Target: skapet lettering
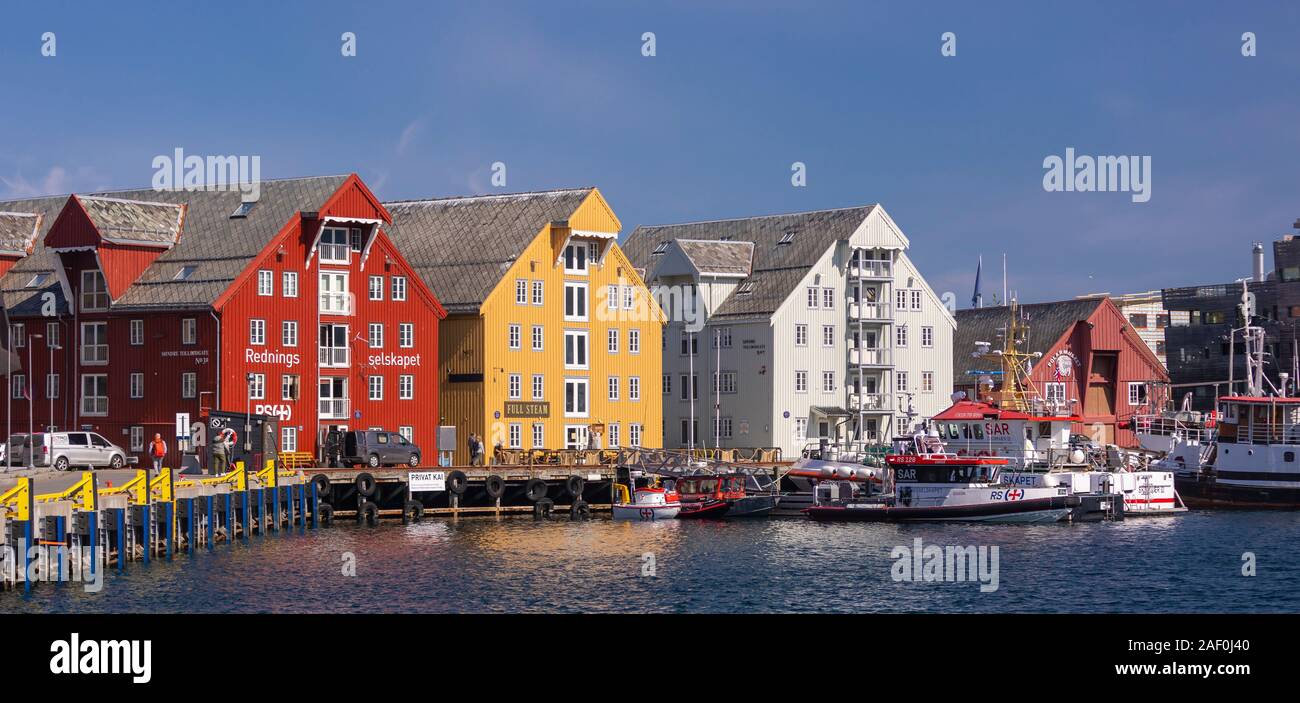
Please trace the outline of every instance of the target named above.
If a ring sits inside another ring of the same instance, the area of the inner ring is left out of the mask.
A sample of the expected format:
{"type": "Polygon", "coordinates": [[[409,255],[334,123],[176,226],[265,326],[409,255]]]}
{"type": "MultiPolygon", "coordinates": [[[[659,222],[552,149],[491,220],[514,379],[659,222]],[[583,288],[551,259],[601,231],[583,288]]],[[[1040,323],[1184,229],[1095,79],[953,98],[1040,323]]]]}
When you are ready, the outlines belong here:
{"type": "Polygon", "coordinates": [[[50,644],[51,657],[50,672],[57,675],[131,675],[133,683],[148,683],[151,679],[151,640],[81,640],[79,633],[73,632],[67,640],[56,640],[50,644]]]}

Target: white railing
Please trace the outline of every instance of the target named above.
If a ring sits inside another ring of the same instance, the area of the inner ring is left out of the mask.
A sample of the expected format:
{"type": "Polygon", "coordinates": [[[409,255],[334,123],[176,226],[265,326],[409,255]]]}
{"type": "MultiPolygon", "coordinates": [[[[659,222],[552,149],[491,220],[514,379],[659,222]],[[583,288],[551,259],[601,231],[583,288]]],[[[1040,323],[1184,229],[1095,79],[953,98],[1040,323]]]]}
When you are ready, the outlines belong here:
{"type": "Polygon", "coordinates": [[[849,313],[850,319],[855,320],[871,321],[880,320],[889,320],[892,316],[892,308],[890,304],[886,303],[860,303],[854,302],[849,304],[849,313]]]}
{"type": "Polygon", "coordinates": [[[81,406],[82,410],[80,414],[90,416],[106,416],[108,413],[108,398],[100,396],[83,396],[81,406]]]}
{"type": "Polygon", "coordinates": [[[850,272],[853,276],[869,278],[878,278],[887,279],[892,278],[892,262],[885,260],[859,260],[852,263],[850,267],[850,272]]]}
{"type": "Polygon", "coordinates": [[[329,347],[323,346],[319,348],[319,365],[323,367],[339,368],[348,367],[350,359],[349,350],[347,347],[329,347]]]}
{"type": "Polygon", "coordinates": [[[350,258],[351,248],[349,243],[323,243],[319,244],[320,259],[322,263],[330,263],[345,264],[350,263],[350,258]]]}
{"type": "Polygon", "coordinates": [[[106,344],[83,344],[81,347],[81,363],[89,365],[98,365],[107,364],[109,359],[109,346],[106,344]]]}
{"type": "Polygon", "coordinates": [[[322,419],[347,419],[349,415],[349,399],[345,398],[338,399],[334,398],[319,398],[319,414],[322,419]]]}
{"type": "Polygon", "coordinates": [[[319,298],[319,312],[323,314],[340,315],[351,315],[352,313],[350,302],[350,293],[346,292],[321,292],[319,298]]]}
{"type": "Polygon", "coordinates": [[[892,356],[891,350],[887,348],[849,348],[849,360],[851,365],[868,365],[887,366],[891,364],[892,356]]]}
{"type": "Polygon", "coordinates": [[[851,393],[849,395],[849,409],[853,411],[861,410],[872,411],[891,411],[890,396],[886,393],[851,393]]]}

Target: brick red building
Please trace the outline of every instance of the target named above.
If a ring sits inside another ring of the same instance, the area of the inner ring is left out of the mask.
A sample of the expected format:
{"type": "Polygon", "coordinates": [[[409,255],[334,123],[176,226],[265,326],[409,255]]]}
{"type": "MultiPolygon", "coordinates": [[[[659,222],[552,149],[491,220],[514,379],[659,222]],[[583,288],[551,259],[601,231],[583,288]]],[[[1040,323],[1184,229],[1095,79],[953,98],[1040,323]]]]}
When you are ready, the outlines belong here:
{"type": "Polygon", "coordinates": [[[360,179],[353,175],[262,182],[256,203],[235,192],[133,191],[0,202],[0,213],[11,213],[12,242],[0,245],[0,258],[11,258],[0,287],[10,324],[8,345],[22,363],[10,376],[11,420],[0,403],[0,430],[93,429],[143,459],[145,443],[158,431],[173,445],[175,413],[187,412],[197,421],[210,409],[273,415],[280,419],[279,450],[316,452],[327,427],[381,428],[408,433],[432,460],[438,416],[437,340],[443,308],[383,232],[391,217],[360,179]],[[26,249],[19,245],[20,224],[36,231],[26,249]]]}

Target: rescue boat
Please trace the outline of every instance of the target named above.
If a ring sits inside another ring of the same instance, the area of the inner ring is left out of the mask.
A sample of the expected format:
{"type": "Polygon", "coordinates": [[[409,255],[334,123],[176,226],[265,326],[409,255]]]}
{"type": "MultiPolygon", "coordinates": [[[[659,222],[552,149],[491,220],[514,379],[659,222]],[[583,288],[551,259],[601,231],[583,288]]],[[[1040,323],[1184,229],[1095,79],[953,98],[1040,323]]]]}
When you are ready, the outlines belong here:
{"type": "Polygon", "coordinates": [[[682,506],[677,492],[661,486],[654,485],[638,487],[629,498],[627,486],[618,483],[619,496],[621,500],[612,506],[612,515],[614,520],[628,520],[649,521],[673,519],[678,516],[682,506]]]}

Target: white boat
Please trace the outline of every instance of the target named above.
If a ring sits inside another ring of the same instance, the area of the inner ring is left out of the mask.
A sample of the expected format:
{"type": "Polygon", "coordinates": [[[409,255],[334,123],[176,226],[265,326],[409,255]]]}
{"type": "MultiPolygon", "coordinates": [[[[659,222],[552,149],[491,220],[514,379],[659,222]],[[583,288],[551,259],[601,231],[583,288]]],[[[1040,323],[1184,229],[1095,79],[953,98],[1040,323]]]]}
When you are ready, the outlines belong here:
{"type": "Polygon", "coordinates": [[[617,520],[628,520],[649,521],[675,519],[680,511],[681,505],[677,492],[660,487],[642,487],[635,490],[630,501],[627,498],[626,486],[621,488],[622,501],[614,504],[612,508],[613,518],[617,520]]]}

